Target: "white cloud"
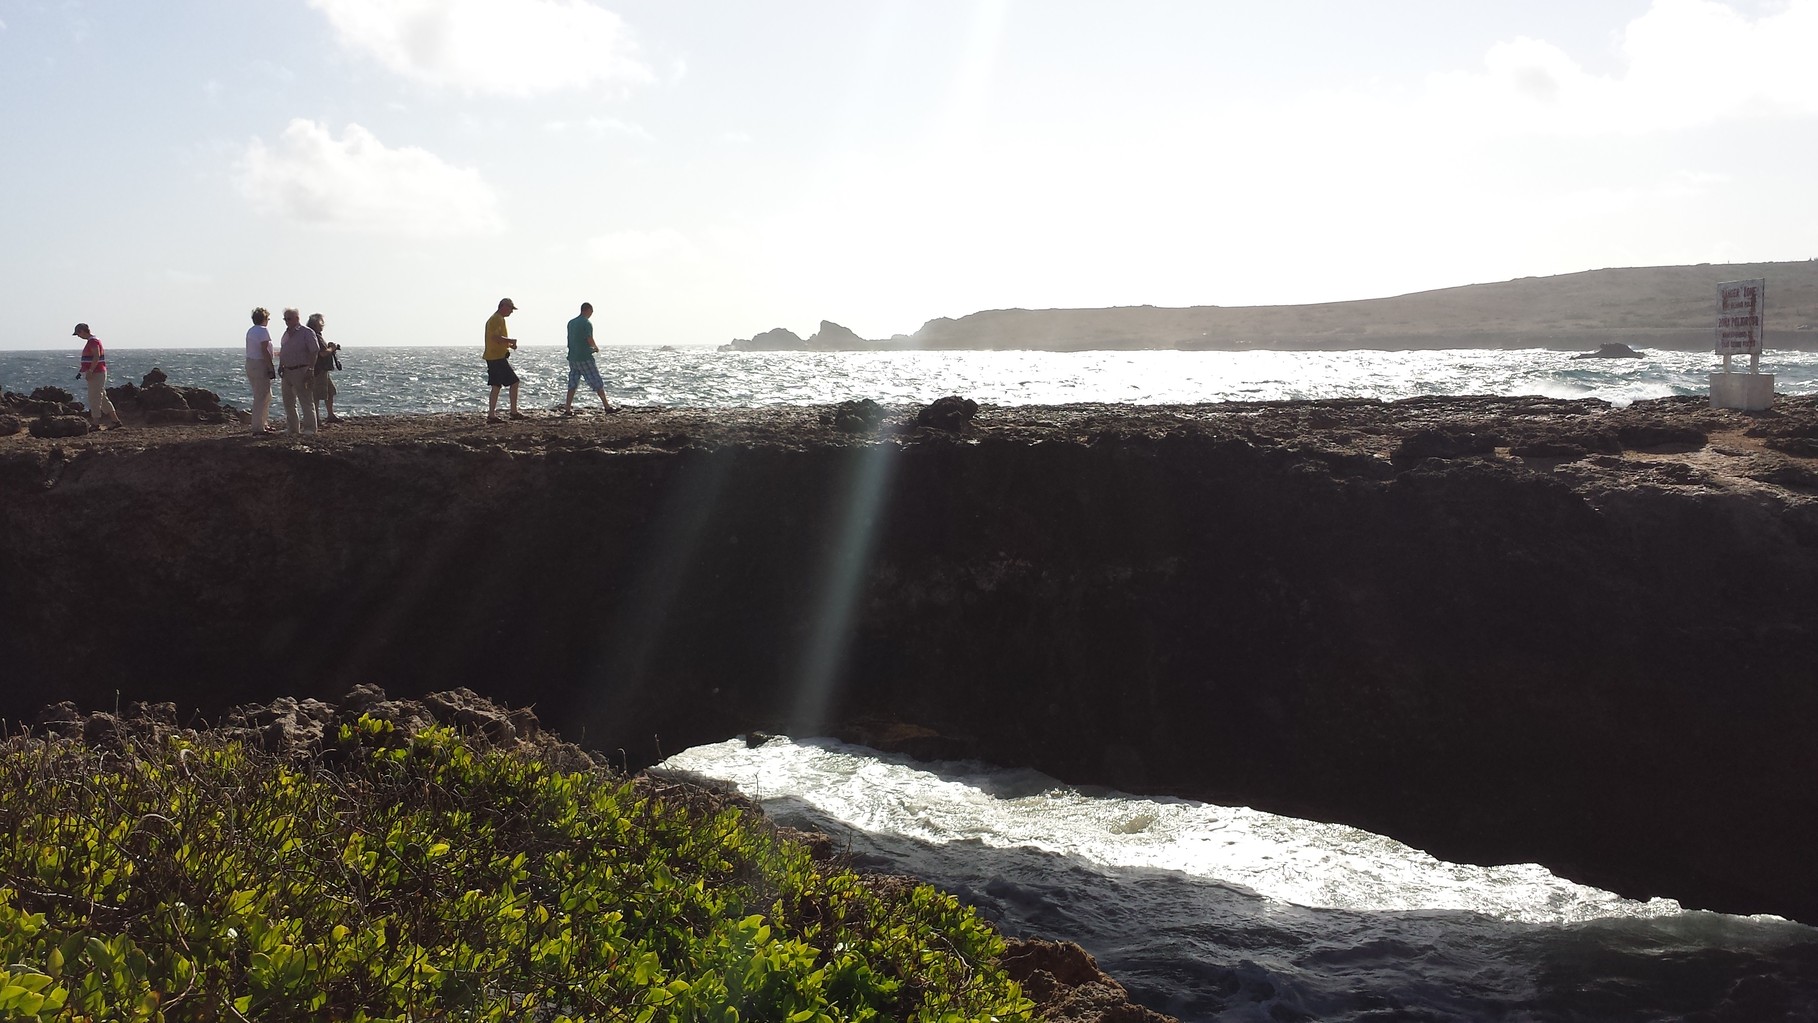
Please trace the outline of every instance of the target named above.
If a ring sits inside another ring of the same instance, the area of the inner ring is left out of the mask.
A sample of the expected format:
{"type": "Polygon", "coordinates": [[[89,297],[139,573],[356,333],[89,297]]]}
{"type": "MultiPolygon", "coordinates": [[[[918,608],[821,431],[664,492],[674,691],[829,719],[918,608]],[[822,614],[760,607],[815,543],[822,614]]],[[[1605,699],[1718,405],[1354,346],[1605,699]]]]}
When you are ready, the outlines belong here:
{"type": "Polygon", "coordinates": [[[696,262],[701,258],[701,251],[687,236],[672,228],[662,228],[651,231],[630,230],[615,232],[589,239],[586,245],[590,255],[603,261],[640,263],[658,261],[696,262]]]}
{"type": "Polygon", "coordinates": [[[351,123],[338,141],[324,124],[295,118],[271,148],[257,138],[248,145],[235,167],[236,186],[258,211],[307,227],[337,231],[430,238],[494,234],[504,229],[496,195],[476,170],[451,166],[426,150],[413,147],[389,148],[361,126],[351,123]]]}
{"type": "Polygon", "coordinates": [[[620,17],[586,0],[309,0],[311,6],[324,13],[346,48],[368,54],[396,74],[436,87],[476,94],[523,96],[602,85],[628,86],[654,81],[654,73],[638,56],[636,41],[620,17]]]}
{"type": "Polygon", "coordinates": [[[1559,47],[1541,40],[1521,38],[1499,43],[1487,52],[1482,70],[1433,76],[1428,98],[1450,127],[1482,131],[1504,129],[1572,134],[1636,133],[1679,130],[1762,116],[1810,116],[1818,113],[1818,63],[1808,56],[1818,48],[1818,0],[1790,0],[1775,12],[1752,18],[1731,6],[1711,0],[1655,0],[1649,10],[1625,26],[1618,47],[1625,66],[1617,75],[1592,75],[1559,47]]]}

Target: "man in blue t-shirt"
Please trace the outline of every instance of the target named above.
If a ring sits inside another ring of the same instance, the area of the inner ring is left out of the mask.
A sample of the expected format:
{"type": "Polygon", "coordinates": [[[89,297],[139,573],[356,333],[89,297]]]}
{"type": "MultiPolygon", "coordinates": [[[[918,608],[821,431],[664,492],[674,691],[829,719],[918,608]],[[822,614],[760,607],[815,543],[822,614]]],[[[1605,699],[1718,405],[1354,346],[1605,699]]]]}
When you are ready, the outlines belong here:
{"type": "Polygon", "coordinates": [[[592,389],[600,398],[604,412],[611,413],[618,411],[607,401],[603,388],[603,383],[594,357],[598,350],[590,320],[594,309],[590,303],[582,303],[579,315],[567,323],[567,353],[569,368],[567,395],[562,415],[573,416],[573,402],[580,379],[584,376],[592,389]]]}

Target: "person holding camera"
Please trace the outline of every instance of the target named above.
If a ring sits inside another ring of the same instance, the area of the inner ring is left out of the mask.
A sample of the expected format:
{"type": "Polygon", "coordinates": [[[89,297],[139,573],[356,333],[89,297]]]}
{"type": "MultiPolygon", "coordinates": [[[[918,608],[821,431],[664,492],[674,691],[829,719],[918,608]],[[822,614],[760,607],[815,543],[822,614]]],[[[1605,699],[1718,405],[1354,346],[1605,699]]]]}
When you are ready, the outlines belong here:
{"type": "Polygon", "coordinates": [[[268,421],[272,391],[272,381],[277,377],[272,340],[268,329],[269,313],[264,307],[256,307],[251,314],[253,326],[248,330],[245,338],[246,352],[245,372],[253,397],[251,433],[255,438],[276,430],[268,421]]]}
{"type": "Polygon", "coordinates": [[[517,340],[506,336],[506,319],[517,309],[510,298],[500,299],[496,313],[487,320],[485,328],[483,356],[487,366],[488,382],[490,388],[488,418],[489,423],[503,422],[497,411],[498,398],[501,387],[509,387],[510,418],[516,420],[530,418],[520,413],[518,406],[520,381],[509,362],[510,355],[517,347],[517,340]]]}
{"type": "Polygon", "coordinates": [[[334,403],[336,389],[330,372],[342,369],[337,353],[341,345],[326,341],[322,334],[326,320],[320,312],[310,315],[306,323],[307,327],[314,332],[321,347],[315,366],[312,390],[315,403],[326,405],[326,417],[318,416],[319,422],[325,425],[339,424],[343,421],[335,414],[334,403]]]}

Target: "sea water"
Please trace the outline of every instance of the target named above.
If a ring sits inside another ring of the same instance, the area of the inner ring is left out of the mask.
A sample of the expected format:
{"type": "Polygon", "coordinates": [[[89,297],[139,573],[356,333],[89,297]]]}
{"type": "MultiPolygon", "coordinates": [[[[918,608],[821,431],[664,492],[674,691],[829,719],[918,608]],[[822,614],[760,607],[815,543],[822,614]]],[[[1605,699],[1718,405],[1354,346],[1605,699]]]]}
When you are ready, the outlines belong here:
{"type": "Polygon", "coordinates": [[[1567,881],[1534,864],[1474,866],[1443,862],[1397,841],[1345,826],[1294,819],[1243,808],[1070,787],[1033,771],[964,763],[921,763],[830,740],[776,738],[754,747],[739,739],[684,751],[657,769],[730,783],[783,823],[828,832],[865,868],[914,874],[960,896],[1009,933],[1069,938],[1084,946],[1145,1005],[1189,1021],[1590,1020],[1773,1020],[1818,1018],[1818,929],[1771,917],[1742,917],[1689,910],[1666,898],[1638,902],[1567,881]]]}
{"type": "MultiPolygon", "coordinates": [[[[1703,352],[1652,352],[1640,359],[1572,359],[1569,353],[1543,349],[1495,350],[1284,352],[1099,351],[1062,353],[1026,351],[901,352],[722,352],[706,347],[666,348],[608,344],[598,358],[610,400],[617,404],[671,409],[824,404],[865,397],[886,404],[924,404],[944,395],[960,395],[988,405],[1098,403],[1160,404],[1351,397],[1394,399],[1426,395],[1496,394],[1603,399],[1619,404],[1647,398],[1708,393],[1707,374],[1719,368],[1717,357],[1703,352]]],[[[485,368],[474,347],[348,347],[341,352],[343,370],[335,374],[338,413],[348,414],[471,412],[486,408],[485,368]]],[[[180,385],[205,387],[241,409],[251,405],[241,348],[117,349],[108,353],[110,383],[137,382],[155,366],[180,385]]],[[[41,385],[58,384],[83,399],[75,375],[79,348],[49,352],[0,352],[0,390],[28,393],[41,385]]],[[[565,347],[525,346],[511,360],[523,380],[521,402],[527,408],[548,408],[563,401],[568,383],[565,347]]],[[[1775,373],[1781,394],[1818,394],[1818,352],[1788,352],[1765,355],[1761,371],[1775,373]]],[[[578,399],[593,402],[583,383],[578,399]]]]}

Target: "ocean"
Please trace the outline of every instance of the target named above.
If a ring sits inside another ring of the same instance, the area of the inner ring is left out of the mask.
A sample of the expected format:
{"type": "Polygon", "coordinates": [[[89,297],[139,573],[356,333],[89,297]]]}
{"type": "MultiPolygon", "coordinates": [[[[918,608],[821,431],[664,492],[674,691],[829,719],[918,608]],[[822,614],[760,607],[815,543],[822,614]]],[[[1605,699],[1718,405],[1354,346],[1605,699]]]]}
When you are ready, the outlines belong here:
{"type": "MultiPolygon", "coordinates": [[[[604,345],[599,361],[609,397],[616,405],[700,408],[824,404],[865,397],[886,404],[923,404],[945,395],[958,395],[991,405],[1094,403],[1164,404],[1369,396],[1387,400],[1426,395],[1503,394],[1598,398],[1621,404],[1647,398],[1708,393],[1707,374],[1720,365],[1710,352],[1651,352],[1641,359],[1571,359],[1571,353],[1540,349],[1494,350],[1287,352],[720,352],[711,348],[604,345]]],[[[341,352],[344,369],[335,376],[338,412],[355,415],[479,411],[486,407],[485,371],[474,347],[348,347],[341,352]]],[[[241,409],[250,404],[240,348],[118,349],[108,352],[110,383],[135,382],[156,366],[179,385],[205,387],[241,409]]],[[[24,393],[50,383],[75,392],[79,347],[51,352],[0,352],[0,390],[24,393]]],[[[561,402],[567,385],[564,347],[525,346],[512,360],[524,382],[521,399],[525,408],[549,408],[561,402]]],[[[1787,351],[1764,355],[1761,371],[1775,373],[1780,394],[1818,394],[1818,352],[1787,351]]],[[[577,401],[595,401],[583,385],[577,401]]]]}
{"type": "Polygon", "coordinates": [[[1036,772],[969,763],[920,763],[829,740],[776,738],[752,748],[741,738],[684,751],[657,769],[733,784],[782,823],[827,832],[866,868],[912,874],[957,894],[1009,933],[1074,939],[1145,1005],[1187,1021],[1638,1021],[1818,1020],[1818,929],[1772,917],[1741,917],[1686,909],[1668,898],[1638,902],[1564,880],[1533,864],[1478,866],[1447,863],[1388,838],[1340,825],[1293,819],[1244,808],[1065,786],[1036,772]]]}
{"type": "MultiPolygon", "coordinates": [[[[1575,884],[1532,864],[1461,866],[1358,829],[1229,807],[1066,786],[1033,772],[969,763],[925,764],[803,735],[750,748],[740,739],[681,752],[662,768],[732,782],[784,822],[830,832],[866,866],[918,875],[958,894],[1008,931],[1077,940],[1147,1005],[1189,1021],[1734,1021],[1818,1019],[1818,929],[1780,919],[1704,913],[1664,898],[1641,903],[1575,884]]],[[[745,353],[607,345],[599,360],[614,404],[674,408],[823,404],[856,398],[911,405],[955,393],[991,406],[1096,402],[1147,404],[1449,394],[1530,394],[1628,401],[1703,393],[1717,361],[1710,353],[1655,352],[1636,360],[1575,360],[1559,351],[1131,352],[745,353]]],[[[345,348],[337,402],[343,415],[476,412],[485,408],[484,370],[473,348],[345,348]]],[[[110,351],[110,379],[135,382],[155,365],[180,384],[207,387],[242,408],[248,400],[238,348],[110,351]]],[[[50,383],[75,391],[75,351],[0,353],[0,389],[22,392],[50,383]]],[[[558,404],[566,385],[563,349],[527,346],[516,357],[528,409],[558,404]]],[[[1763,357],[1782,394],[1818,394],[1818,353],[1786,352],[1763,357]]]]}

